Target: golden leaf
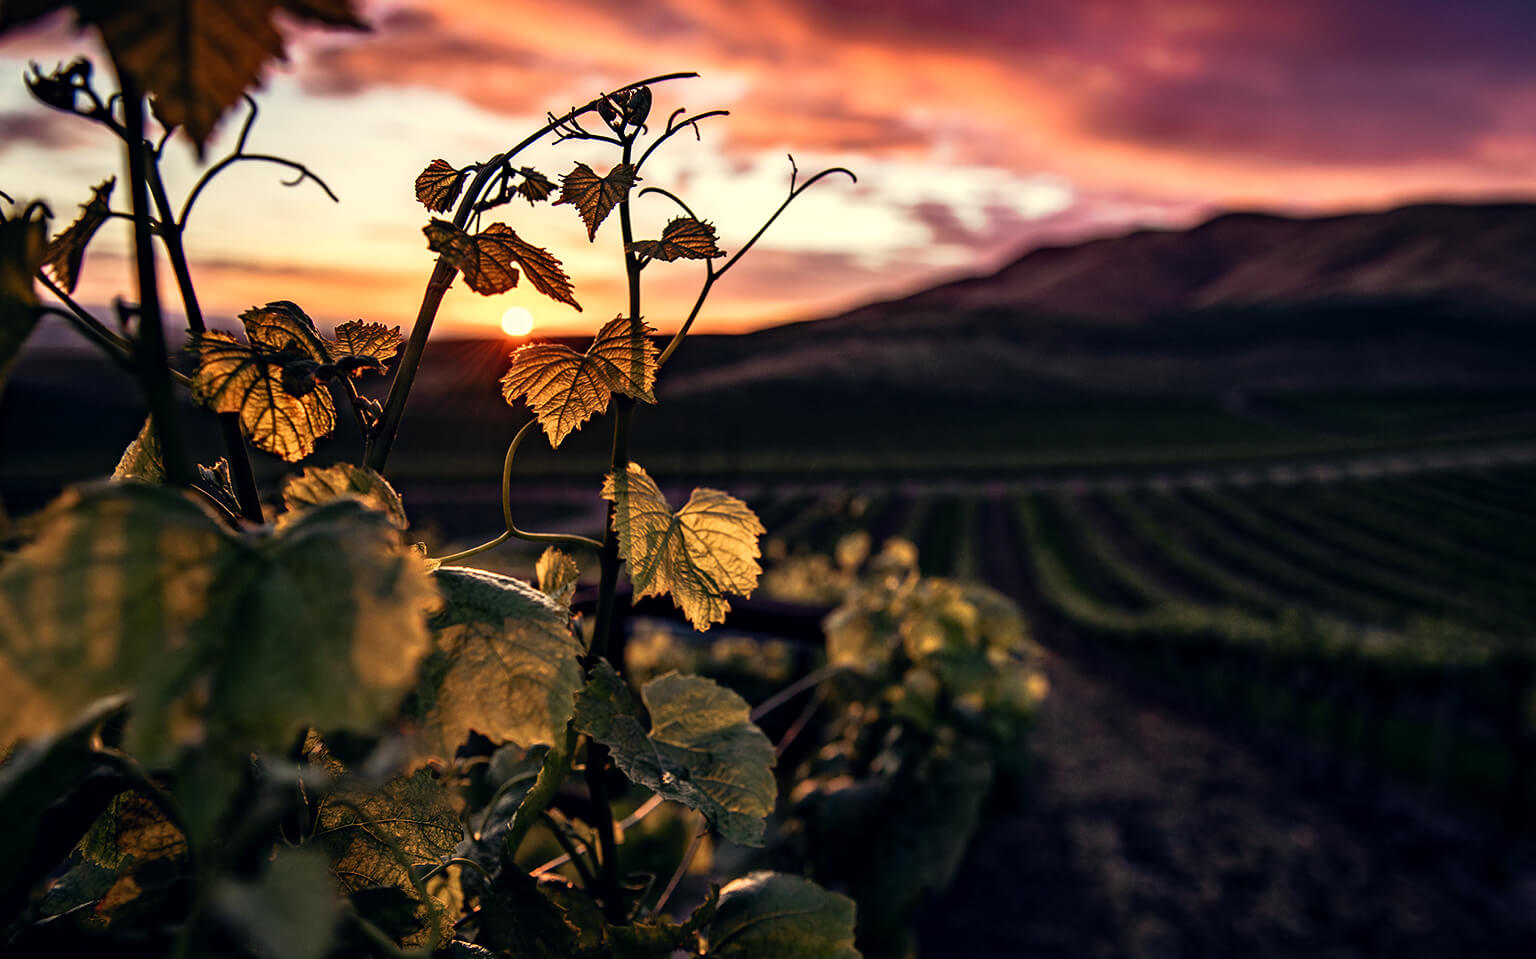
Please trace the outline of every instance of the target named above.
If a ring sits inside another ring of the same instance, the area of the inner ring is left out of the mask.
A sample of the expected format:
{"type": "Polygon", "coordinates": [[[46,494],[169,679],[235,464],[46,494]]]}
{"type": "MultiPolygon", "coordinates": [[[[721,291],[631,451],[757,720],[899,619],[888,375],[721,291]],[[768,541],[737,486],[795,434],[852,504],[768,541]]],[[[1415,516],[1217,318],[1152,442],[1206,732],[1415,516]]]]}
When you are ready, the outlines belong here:
{"type": "Polygon", "coordinates": [[[574,596],[579,576],[579,570],[574,560],[556,547],[548,547],[537,561],[535,570],[540,590],[562,605],[569,607],[574,596]]]}
{"type": "Polygon", "coordinates": [[[572,172],[563,177],[561,195],[555,203],[572,204],[576,207],[587,227],[590,239],[594,239],[597,228],[615,206],[624,199],[637,179],[635,166],[628,164],[618,164],[606,176],[600,177],[586,164],[578,162],[572,172]]]}
{"type": "Polygon", "coordinates": [[[497,743],[514,742],[526,748],[538,744],[555,745],[562,742],[577,692],[586,680],[579,660],[585,650],[570,627],[570,610],[524,582],[484,570],[443,565],[432,574],[444,603],[428,622],[434,647],[423,666],[414,702],[419,711],[416,753],[448,760],[473,730],[497,743]]]}
{"type": "Polygon", "coordinates": [[[472,236],[449,221],[435,218],[423,230],[427,237],[429,249],[440,254],[444,259],[462,273],[468,286],[481,295],[492,295],[505,292],[517,285],[518,273],[512,263],[511,250],[493,241],[481,243],[484,233],[472,236]]]}
{"type": "Polygon", "coordinates": [[[636,241],[630,245],[630,252],[656,260],[671,261],[683,258],[696,259],[710,259],[727,255],[717,247],[715,228],[709,223],[685,216],[673,219],[664,229],[660,241],[636,241]]]}
{"type": "Polygon", "coordinates": [[[95,233],[111,214],[109,202],[115,184],[115,177],[110,177],[93,189],[93,197],[82,208],[81,216],[50,242],[44,254],[44,264],[48,267],[56,282],[68,292],[75,291],[86,248],[95,233]]]}
{"type": "Polygon", "coordinates": [[[730,607],[725,594],[751,595],[760,574],[758,539],[766,530],[747,504],[719,490],[697,488],[683,508],[673,513],[664,495],[642,467],[632,462],[624,473],[612,472],[606,476],[601,496],[614,504],[612,521],[621,557],[627,561],[635,598],[669,593],[689,621],[700,631],[724,619],[730,607]]]}
{"type": "Polygon", "coordinates": [[[540,172],[528,167],[521,167],[518,171],[522,178],[515,188],[515,192],[529,201],[530,205],[548,198],[554,192],[555,184],[540,172]]]}
{"type": "Polygon", "coordinates": [[[574,298],[570,281],[559,261],[544,249],[530,244],[518,237],[514,231],[500,223],[491,225],[481,236],[489,238],[488,242],[505,244],[512,258],[521,264],[525,275],[536,290],[557,301],[568,304],[579,312],[583,309],[574,298]]]}
{"type": "MultiPolygon", "coordinates": [[[[238,413],[242,429],[256,447],[293,463],[312,453],[316,440],[329,434],[335,427],[335,407],[328,390],[313,383],[314,360],[299,355],[295,362],[292,353],[270,353],[239,342],[224,332],[210,331],[195,337],[194,344],[200,360],[193,377],[192,392],[193,400],[216,411],[238,413]],[[301,396],[292,394],[296,369],[299,382],[307,382],[311,388],[301,396]],[[304,378],[305,363],[308,367],[308,380],[304,378]]],[[[279,326],[257,327],[264,336],[278,336],[279,326]]]]}
{"type": "Polygon", "coordinates": [[[430,211],[439,213],[446,212],[458,197],[464,181],[464,174],[442,159],[434,159],[417,177],[414,184],[416,198],[430,211]]]}
{"type": "Polygon", "coordinates": [[[298,19],[335,27],[366,29],[349,0],[138,0],[130,3],[99,0],[38,0],[0,5],[0,34],[66,7],[73,7],[79,24],[96,26],[112,58],[155,102],[156,114],[168,125],[185,127],[200,152],[221,115],[259,82],[260,72],[267,61],[284,59],[283,39],[272,24],[272,15],[279,10],[298,19]]]}
{"type": "Polygon", "coordinates": [[[401,530],[410,526],[399,494],[384,477],[372,469],[339,462],[329,467],[307,467],[300,476],[289,480],[283,487],[283,503],[289,513],[279,520],[279,527],[300,510],[344,498],[355,498],[370,508],[387,514],[392,524],[401,530]]]}
{"type": "Polygon", "coordinates": [[[543,342],[527,344],[512,354],[512,365],[501,381],[502,395],[510,405],[523,397],[540,421],[552,447],[558,448],[563,439],[591,417],[606,411],[612,393],[619,392],[645,402],[656,402],[651,392],[656,372],[656,349],[649,336],[654,331],[642,322],[617,317],[601,329],[585,354],[560,344],[543,342]]]}
{"type": "Polygon", "coordinates": [[[353,364],[348,372],[357,377],[372,367],[381,371],[385,363],[396,355],[403,338],[399,327],[389,327],[381,323],[364,321],[359,319],[342,323],[335,328],[336,337],[326,343],[333,361],[340,365],[347,365],[348,357],[376,361],[372,363],[353,364]]]}

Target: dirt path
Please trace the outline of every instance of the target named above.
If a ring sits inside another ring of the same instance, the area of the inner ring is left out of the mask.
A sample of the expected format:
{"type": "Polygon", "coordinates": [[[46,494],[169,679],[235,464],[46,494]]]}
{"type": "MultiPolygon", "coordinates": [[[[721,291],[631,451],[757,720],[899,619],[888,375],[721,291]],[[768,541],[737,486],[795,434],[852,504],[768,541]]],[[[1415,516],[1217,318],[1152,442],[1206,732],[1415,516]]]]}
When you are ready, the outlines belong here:
{"type": "MultiPolygon", "coordinates": [[[[1100,665],[1046,618],[1041,639],[1055,648],[1046,666],[1053,690],[1031,740],[1037,768],[1023,801],[977,842],[952,892],[926,912],[921,930],[924,956],[1013,957],[1427,957],[1536,956],[1536,852],[1530,839],[1509,843],[1493,822],[1361,772],[1345,776],[1316,757],[1258,747],[1243,736],[1100,665]]],[[[990,566],[1027,594],[1028,574],[1006,542],[988,547],[990,566]]]]}

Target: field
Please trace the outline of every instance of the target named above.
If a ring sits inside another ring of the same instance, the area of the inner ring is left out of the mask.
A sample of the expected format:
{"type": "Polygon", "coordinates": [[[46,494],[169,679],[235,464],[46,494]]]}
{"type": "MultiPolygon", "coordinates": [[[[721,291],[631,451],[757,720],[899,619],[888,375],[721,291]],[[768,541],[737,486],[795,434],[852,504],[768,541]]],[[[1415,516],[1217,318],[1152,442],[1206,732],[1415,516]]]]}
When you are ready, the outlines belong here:
{"type": "MultiPolygon", "coordinates": [[[[717,484],[747,499],[767,525],[769,559],[829,550],[850,531],[914,541],[926,574],[985,581],[1020,601],[1048,652],[1052,692],[1033,739],[1031,785],[973,851],[950,898],[923,913],[922,938],[939,945],[982,927],[974,955],[1393,955],[1504,954],[1530,934],[1533,855],[1532,613],[1536,611],[1536,405],[1527,391],[1122,396],[871,392],[807,382],[769,392],[683,393],[636,417],[636,447],[674,500],[696,481],[717,484]]],[[[418,535],[437,554],[481,541],[498,530],[502,449],[519,420],[485,384],[506,359],[499,345],[453,343],[424,371],[421,413],[403,424],[397,478],[418,535]]],[[[0,491],[14,514],[36,507],[69,475],[106,473],[138,426],[129,381],[74,354],[20,364],[0,415],[0,491]],[[100,384],[88,394],[66,388],[83,377],[100,384]]],[[[603,517],[593,486],[605,454],[596,428],[573,437],[556,457],[539,443],[520,455],[512,473],[512,510],[521,527],[598,535],[603,517]]],[[[511,545],[482,559],[528,577],[537,547],[511,545]]],[[[748,600],[728,629],[766,621],[748,600]]],[[[321,455],[354,456],[345,434],[321,455]]]]}

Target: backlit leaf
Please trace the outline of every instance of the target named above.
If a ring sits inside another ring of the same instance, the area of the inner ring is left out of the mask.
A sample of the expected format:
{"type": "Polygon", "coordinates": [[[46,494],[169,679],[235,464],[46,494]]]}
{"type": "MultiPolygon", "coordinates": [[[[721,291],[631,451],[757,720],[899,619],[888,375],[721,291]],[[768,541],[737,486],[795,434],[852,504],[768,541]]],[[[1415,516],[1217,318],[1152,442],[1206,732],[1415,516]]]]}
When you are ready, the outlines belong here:
{"type": "MultiPolygon", "coordinates": [[[[370,359],[375,361],[379,370],[396,355],[402,340],[402,335],[399,327],[389,327],[382,323],[353,320],[336,326],[335,338],[326,343],[333,363],[343,365],[348,357],[370,359]]],[[[354,375],[359,375],[365,370],[361,364],[349,371],[354,375]]]]}
{"type": "Polygon", "coordinates": [[[430,250],[438,253],[463,274],[466,283],[472,290],[483,295],[499,294],[517,286],[518,272],[513,265],[512,249],[498,240],[498,233],[491,232],[497,227],[508,233],[512,232],[502,224],[494,224],[487,231],[471,236],[449,221],[435,218],[424,228],[430,250]]]}
{"type": "Polygon", "coordinates": [[[773,811],[777,786],[772,771],[776,756],[769,740],[749,719],[750,707],[738,694],[708,679],[669,672],[646,683],[640,693],[651,724],[648,732],[628,688],[605,661],[593,669],[592,678],[578,700],[574,721],[579,730],[608,745],[615,762],[630,780],[703,813],[723,837],[743,845],[761,845],[766,816],[773,811]]]}
{"type": "Polygon", "coordinates": [[[570,629],[570,612],[540,591],[511,577],[466,567],[440,567],[431,575],[443,597],[443,607],[431,618],[432,646],[417,693],[420,753],[448,759],[473,730],[500,744],[511,742],[523,747],[562,743],[577,692],[585,681],[579,658],[585,650],[570,629]]]}
{"type": "Polygon", "coordinates": [[[97,231],[110,217],[110,198],[115,185],[115,177],[110,177],[93,189],[93,197],[81,206],[82,212],[75,221],[48,244],[43,261],[56,282],[68,292],[73,292],[77,285],[86,248],[97,231]]]}
{"type": "Polygon", "coordinates": [[[603,326],[585,353],[578,353],[563,344],[543,342],[526,344],[513,353],[511,366],[500,382],[504,399],[511,405],[523,397],[534,412],[554,449],[589,418],[606,410],[612,393],[618,392],[646,402],[655,403],[651,390],[655,379],[657,353],[649,335],[655,332],[642,322],[618,317],[603,326]]]}
{"type": "Polygon", "coordinates": [[[35,275],[44,260],[47,247],[46,220],[34,211],[0,222],[0,386],[4,381],[10,366],[23,344],[35,327],[37,321],[35,275]]]}
{"type": "Polygon", "coordinates": [[[156,114],[169,126],[184,126],[200,151],[219,118],[251,87],[258,85],[261,70],[268,61],[284,59],[283,40],[271,22],[277,10],[299,19],[335,27],[363,29],[350,0],[135,0],[30,0],[0,5],[0,34],[57,10],[73,8],[78,24],[96,26],[114,61],[155,101],[156,114]]]}
{"type": "Polygon", "coordinates": [[[438,213],[446,212],[458,197],[464,183],[465,175],[443,159],[434,159],[418,176],[415,181],[415,196],[428,210],[438,213]]]}
{"type": "Polygon", "coordinates": [[[193,376],[192,397],[197,402],[218,412],[237,412],[243,432],[256,447],[293,463],[312,453],[316,440],[329,434],[335,427],[335,406],[328,390],[314,383],[315,360],[293,350],[276,352],[243,344],[223,332],[209,331],[193,339],[200,362],[193,376]],[[294,395],[295,383],[311,387],[302,395],[294,395]]]}
{"type": "Polygon", "coordinates": [[[854,943],[856,908],[852,899],[826,890],[805,878],[772,872],[755,872],[727,884],[721,891],[717,909],[706,930],[708,942],[704,955],[710,959],[799,959],[813,955],[822,959],[860,959],[854,943]]]}
{"type": "Polygon", "coordinates": [[[134,480],[151,484],[159,484],[164,482],[164,471],[157,438],[151,418],[147,417],[140,431],[124,451],[112,475],[114,480],[134,480]]]}
{"type": "Polygon", "coordinates": [[[521,167],[517,172],[522,176],[515,188],[515,192],[529,201],[530,205],[546,199],[552,194],[556,187],[554,183],[537,170],[527,167],[521,167]]]}
{"type": "Polygon", "coordinates": [[[233,515],[240,516],[242,512],[227,458],[221,457],[211,466],[199,464],[197,468],[198,475],[193,485],[219,503],[233,515]]]}
{"type": "Polygon", "coordinates": [[[271,302],[261,307],[254,307],[239,315],[250,342],[276,352],[288,351],[300,354],[318,362],[326,362],[329,358],[313,321],[303,310],[291,301],[281,300],[271,302]]]}
{"type": "Polygon", "coordinates": [[[620,163],[604,176],[599,176],[586,164],[578,162],[573,170],[562,178],[561,196],[555,203],[571,204],[576,207],[588,229],[589,240],[594,238],[597,228],[615,206],[623,200],[638,178],[634,165],[620,163]]]}
{"type": "Polygon", "coordinates": [[[758,539],[765,529],[746,503],[719,490],[696,488],[685,507],[673,513],[662,492],[642,467],[632,462],[625,473],[609,472],[600,495],[614,503],[612,522],[621,557],[626,560],[635,598],[668,593],[698,631],[724,619],[729,607],[726,594],[751,595],[760,574],[758,539]]]}
{"type": "Polygon", "coordinates": [[[682,258],[703,259],[722,257],[727,255],[718,248],[715,228],[710,224],[691,217],[684,216],[673,219],[664,229],[660,241],[636,241],[630,245],[631,251],[639,255],[658,260],[671,261],[682,258]]]}
{"type": "Polygon", "coordinates": [[[128,728],[129,749],[152,762],[164,760],[176,744],[213,739],[239,749],[280,749],[305,728],[370,728],[397,707],[430,643],[423,612],[436,596],[419,560],[399,547],[397,533],[384,516],[348,500],[313,509],[281,531],[230,532],[202,506],[174,490],[118,481],[71,489],[37,518],[35,538],[0,566],[0,743],[50,732],[99,697],[131,692],[135,704],[128,728]]]}
{"type": "MultiPolygon", "coordinates": [[[[398,777],[378,789],[345,784],[321,802],[314,837],[330,853],[332,872],[344,890],[351,893],[382,889],[398,890],[411,900],[419,902],[411,874],[446,860],[464,837],[462,824],[445,788],[424,768],[409,776],[398,777]]],[[[434,900],[421,904],[417,911],[421,926],[426,924],[425,909],[444,910],[444,905],[434,900]]]]}
{"type": "Polygon", "coordinates": [[[574,298],[571,283],[558,260],[542,248],[529,244],[517,236],[515,232],[501,224],[492,224],[481,236],[492,235],[498,243],[504,243],[509,247],[512,258],[521,264],[525,275],[535,289],[554,300],[568,304],[580,313],[581,307],[574,298]]]}
{"type": "Polygon", "coordinates": [[[371,469],[340,462],[327,468],[307,467],[300,476],[290,479],[283,487],[284,507],[291,512],[286,516],[296,516],[298,511],[342,498],[354,498],[371,508],[384,512],[398,529],[406,529],[409,525],[400,496],[382,475],[371,469]]]}
{"type": "Polygon", "coordinates": [[[577,565],[573,559],[557,548],[548,547],[536,562],[535,570],[540,590],[563,606],[569,608],[577,587],[579,572],[577,565]]]}

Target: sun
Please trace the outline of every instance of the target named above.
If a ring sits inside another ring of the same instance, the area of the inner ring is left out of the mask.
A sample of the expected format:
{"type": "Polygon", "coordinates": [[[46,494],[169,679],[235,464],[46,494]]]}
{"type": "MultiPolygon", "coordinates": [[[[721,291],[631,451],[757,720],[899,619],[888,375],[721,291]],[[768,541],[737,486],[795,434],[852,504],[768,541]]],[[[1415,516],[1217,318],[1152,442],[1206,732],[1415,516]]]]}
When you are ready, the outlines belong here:
{"type": "Polygon", "coordinates": [[[501,320],[501,328],[506,335],[512,337],[520,337],[528,335],[534,327],[534,317],[529,310],[521,306],[511,306],[503,314],[501,320]]]}

